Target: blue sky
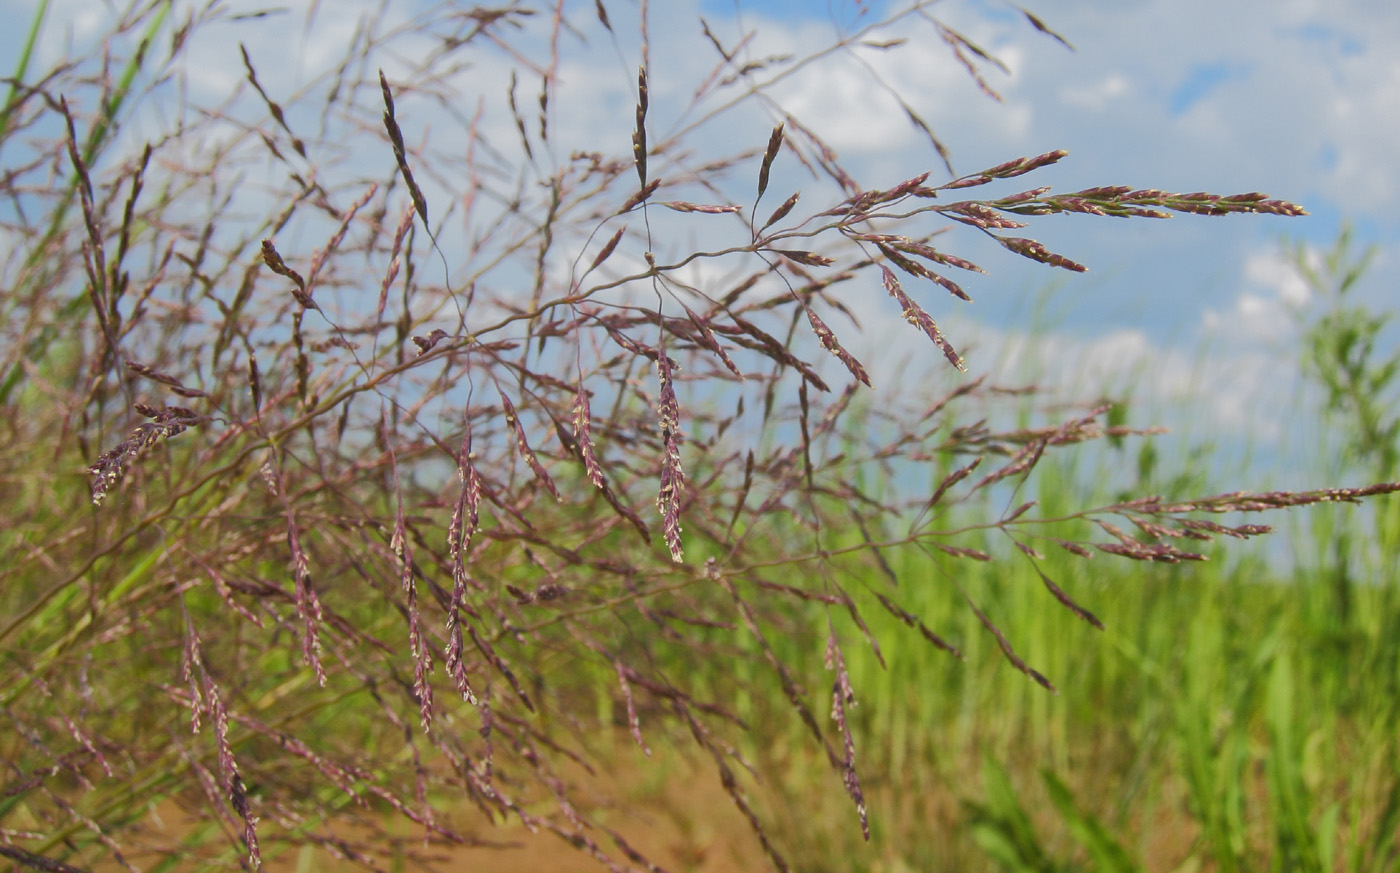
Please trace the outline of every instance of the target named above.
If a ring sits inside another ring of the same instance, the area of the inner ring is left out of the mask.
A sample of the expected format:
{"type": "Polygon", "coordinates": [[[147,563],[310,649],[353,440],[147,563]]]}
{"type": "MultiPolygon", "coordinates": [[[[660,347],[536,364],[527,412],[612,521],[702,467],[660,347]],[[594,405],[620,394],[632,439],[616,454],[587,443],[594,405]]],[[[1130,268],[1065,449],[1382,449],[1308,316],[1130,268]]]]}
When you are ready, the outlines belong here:
{"type": "Polygon", "coordinates": [[[700,12],[708,17],[733,16],[737,8],[740,14],[750,12],[757,13],[776,19],[791,21],[805,19],[827,19],[833,16],[842,21],[851,21],[862,8],[874,13],[889,6],[885,2],[858,3],[853,0],[752,0],[738,0],[704,0],[700,6],[700,12]]]}
{"type": "MultiPolygon", "coordinates": [[[[1346,221],[1382,250],[1358,297],[1379,309],[1396,309],[1394,271],[1400,247],[1400,219],[1390,208],[1400,191],[1400,6],[1381,0],[1028,0],[1022,3],[1076,46],[1074,52],[1033,30],[1011,4],[992,0],[943,0],[928,10],[1004,61],[1008,71],[985,70],[1002,102],[984,97],[929,29],[908,24],[874,36],[910,39],[904,49],[833,58],[774,88],[779,102],[827,138],[867,185],[893,183],[925,170],[945,176],[933,151],[872,82],[873,74],[903,94],[949,146],[956,170],[966,173],[1015,157],[1066,147],[1070,158],[1025,181],[1065,191],[1104,183],[1222,193],[1258,190],[1304,204],[1313,214],[1303,219],[1178,217],[1162,223],[1065,216],[1035,222],[1024,232],[1091,268],[1081,277],[990,251],[975,234],[949,238],[951,250],[983,262],[991,275],[965,283],[976,302],[940,301],[934,316],[970,350],[971,367],[1049,382],[1071,396],[1096,396],[1108,379],[1179,419],[1164,422],[1189,434],[1221,434],[1264,447],[1261,457],[1286,457],[1311,438],[1312,415],[1299,415],[1294,309],[1307,303],[1305,291],[1279,255],[1285,236],[1325,247],[1346,221]]],[[[684,119],[681,103],[715,62],[707,46],[696,47],[700,16],[731,42],[750,30],[749,57],[816,51],[851,23],[872,21],[899,3],[844,0],[739,0],[709,0],[652,0],[652,119],[684,119]]],[[[313,34],[302,26],[307,0],[295,0],[278,18],[224,24],[187,73],[195,91],[212,100],[239,87],[243,72],[236,45],[243,40],[269,81],[291,89],[333,58],[369,0],[322,5],[313,34]]],[[[632,3],[608,0],[619,42],[616,50],[593,19],[591,0],[567,6],[578,29],[550,124],[594,145],[628,122],[638,51],[632,3]]],[[[928,350],[876,294],[870,297],[863,353],[878,382],[928,350]]],[[[105,7],[82,0],[57,0],[41,51],[51,59],[99,30],[105,7]]],[[[760,147],[773,120],[754,113],[697,135],[695,146],[729,155],[737,138],[760,147]]],[[[462,87],[499,97],[504,68],[478,57],[462,87]]],[[[812,184],[796,167],[777,166],[770,196],[812,184]]],[[[33,0],[0,0],[0,15],[27,22],[33,0]]],[[[0,56],[12,56],[22,34],[17,27],[0,34],[0,56]]],[[[155,112],[131,128],[160,123],[155,112]]]]}
{"type": "MultiPolygon", "coordinates": [[[[1024,4],[1077,47],[1073,53],[1032,31],[1009,4],[987,1],[935,4],[938,16],[1007,62],[1010,74],[987,74],[1004,103],[986,101],[967,83],[936,76],[918,109],[951,147],[956,167],[964,172],[1010,157],[1064,147],[1071,157],[1036,179],[1063,191],[1104,183],[1221,193],[1258,190],[1304,204],[1312,214],[1301,219],[1177,217],[1162,223],[1106,221],[1072,216],[1036,223],[1026,233],[1092,268],[1078,277],[991,258],[992,277],[970,289],[977,302],[948,323],[985,338],[996,360],[1056,378],[1069,393],[1093,393],[1104,378],[1135,386],[1140,395],[1162,403],[1176,430],[1250,444],[1266,462],[1315,450],[1317,421],[1296,377],[1297,309],[1308,305],[1305,289],[1279,253],[1285,237],[1327,247],[1345,221],[1356,226],[1360,240],[1381,247],[1374,268],[1353,295],[1378,310],[1395,311],[1394,259],[1400,250],[1400,219],[1389,207],[1400,190],[1400,4],[1373,2],[1110,0],[1024,4]],[[1030,325],[1027,314],[1048,287],[1053,325],[1030,325]]],[[[846,154],[867,154],[872,166],[929,164],[913,137],[902,139],[876,123],[847,122],[846,154]],[[868,144],[858,141],[861,130],[880,131],[868,144]]],[[[776,2],[747,4],[747,26],[761,29],[763,9],[796,33],[824,19],[776,2]]],[[[916,94],[929,70],[892,65],[885,72],[916,94]]],[[[853,100],[831,110],[849,119],[861,106],[853,100]]],[[[733,5],[716,1],[705,4],[716,13],[733,5]]]]}

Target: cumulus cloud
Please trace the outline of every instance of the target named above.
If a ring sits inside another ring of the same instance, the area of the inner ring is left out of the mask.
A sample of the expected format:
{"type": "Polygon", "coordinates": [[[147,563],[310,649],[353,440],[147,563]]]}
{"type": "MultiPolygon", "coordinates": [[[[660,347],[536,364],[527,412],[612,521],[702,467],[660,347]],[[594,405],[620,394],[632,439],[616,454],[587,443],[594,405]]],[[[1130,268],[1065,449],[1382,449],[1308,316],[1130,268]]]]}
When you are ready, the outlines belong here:
{"type": "Polygon", "coordinates": [[[1110,73],[1095,81],[1070,84],[1059,88],[1058,97],[1063,103],[1093,112],[1101,112],[1106,110],[1113,104],[1131,95],[1133,90],[1133,85],[1129,78],[1121,73],[1110,73]]]}
{"type": "Polygon", "coordinates": [[[1280,351],[1284,342],[1297,335],[1299,310],[1308,301],[1310,293],[1307,283],[1277,246],[1253,249],[1245,255],[1241,268],[1241,285],[1226,307],[1210,306],[1202,313],[1200,325],[1205,337],[1218,337],[1224,342],[1236,345],[1245,343],[1261,351],[1280,351]]]}
{"type": "MultiPolygon", "coordinates": [[[[1253,251],[1246,257],[1243,270],[1245,281],[1269,289],[1282,301],[1292,306],[1300,306],[1307,302],[1310,292],[1308,285],[1296,268],[1276,249],[1253,251]]],[[[1315,251],[1309,251],[1309,260],[1315,264],[1319,260],[1315,251]]]]}

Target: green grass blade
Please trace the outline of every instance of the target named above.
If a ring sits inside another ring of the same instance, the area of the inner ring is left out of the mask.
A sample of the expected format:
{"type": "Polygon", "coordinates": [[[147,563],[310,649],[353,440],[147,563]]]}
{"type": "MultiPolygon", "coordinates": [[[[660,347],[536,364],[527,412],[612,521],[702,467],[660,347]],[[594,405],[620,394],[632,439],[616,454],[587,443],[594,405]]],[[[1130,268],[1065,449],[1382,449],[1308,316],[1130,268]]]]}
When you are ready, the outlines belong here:
{"type": "Polygon", "coordinates": [[[1070,789],[1051,770],[1042,770],[1042,777],[1048,790],[1052,803],[1063,819],[1070,833],[1088,852],[1097,870],[1107,873],[1142,873],[1143,868],[1133,860],[1129,853],[1097,818],[1080,809],[1070,789]]]}
{"type": "Polygon", "coordinates": [[[1317,829],[1316,846],[1319,870],[1326,871],[1335,870],[1336,844],[1341,807],[1341,803],[1334,803],[1323,813],[1317,829]]]}
{"type": "Polygon", "coordinates": [[[1388,871],[1396,869],[1400,858],[1394,847],[1397,835],[1400,831],[1400,778],[1392,781],[1385,808],[1377,818],[1372,830],[1372,841],[1356,840],[1349,861],[1349,870],[1356,871],[1388,871]]]}
{"type": "Polygon", "coordinates": [[[1313,831],[1308,822],[1310,796],[1301,771],[1301,749],[1295,738],[1294,709],[1298,702],[1290,656],[1275,659],[1268,683],[1266,702],[1266,717],[1272,742],[1268,760],[1269,787],[1274,809],[1278,848],[1290,869],[1318,870],[1313,831]]]}
{"type": "Polygon", "coordinates": [[[48,8],[49,0],[40,0],[34,14],[13,75],[13,79],[3,107],[0,111],[0,150],[2,150],[8,134],[12,114],[19,102],[19,90],[28,70],[34,47],[41,32],[48,8]]]}
{"type": "Polygon", "coordinates": [[[1017,873],[1052,873],[1059,868],[1044,850],[1005,768],[988,753],[983,760],[983,781],[985,806],[972,806],[973,838],[988,856],[997,861],[1005,870],[1017,873]]]}

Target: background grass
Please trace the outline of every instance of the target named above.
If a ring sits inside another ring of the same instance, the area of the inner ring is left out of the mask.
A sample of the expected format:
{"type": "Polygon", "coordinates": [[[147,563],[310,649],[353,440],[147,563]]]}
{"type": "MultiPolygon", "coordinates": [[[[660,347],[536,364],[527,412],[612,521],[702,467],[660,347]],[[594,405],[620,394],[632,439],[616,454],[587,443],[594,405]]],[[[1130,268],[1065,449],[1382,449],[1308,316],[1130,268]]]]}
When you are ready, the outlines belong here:
{"type": "MultiPolygon", "coordinates": [[[[1086,560],[1061,552],[1049,553],[1041,568],[1107,626],[1099,632],[1054,602],[1027,561],[976,562],[907,551],[889,556],[903,606],[965,653],[961,664],[908,633],[874,602],[874,592],[894,592],[891,578],[866,578],[859,601],[884,660],[868,645],[848,644],[845,657],[858,697],[859,760],[874,820],[873,853],[864,848],[846,797],[785,711],[784,695],[747,636],[734,635],[735,659],[676,665],[699,673],[716,695],[738,687],[738,714],[754,727],[744,747],[758,762],[786,844],[800,870],[1395,870],[1400,820],[1400,605],[1394,560],[1400,518],[1392,501],[1377,514],[1301,509],[1279,536],[1293,538],[1298,560],[1270,561],[1261,549],[1211,549],[1209,563],[1169,566],[1086,560]],[[1051,678],[1060,692],[1054,696],[1009,667],[954,585],[984,606],[1030,664],[1051,678]],[[1352,537],[1380,545],[1351,555],[1345,578],[1339,580],[1329,545],[1347,525],[1352,537]]],[[[769,638],[781,661],[808,667],[800,674],[817,712],[832,677],[820,667],[829,615],[818,604],[769,638]]],[[[1032,481],[1047,514],[1114,498],[1100,492],[1132,445],[1089,469],[1047,463],[1032,481]]]]}

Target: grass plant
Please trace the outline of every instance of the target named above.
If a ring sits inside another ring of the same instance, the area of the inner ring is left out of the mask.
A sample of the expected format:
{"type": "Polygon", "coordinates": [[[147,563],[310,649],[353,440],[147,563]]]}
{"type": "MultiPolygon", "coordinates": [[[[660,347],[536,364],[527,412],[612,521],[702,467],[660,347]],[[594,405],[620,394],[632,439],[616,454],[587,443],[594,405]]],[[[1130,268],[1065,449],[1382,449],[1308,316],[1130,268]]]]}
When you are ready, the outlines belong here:
{"type": "MultiPolygon", "coordinates": [[[[999,654],[943,585],[930,582],[927,562],[900,568],[904,605],[962,649],[967,662],[929,682],[943,658],[900,641],[887,619],[871,624],[889,668],[884,670],[867,650],[853,651],[847,662],[854,686],[864,688],[857,727],[865,767],[888,778],[870,787],[871,805],[888,811],[869,854],[860,854],[858,832],[847,826],[831,846],[810,845],[811,777],[796,776],[777,805],[789,812],[782,822],[804,869],[823,869],[823,859],[843,858],[842,870],[965,870],[1394,869],[1400,780],[1389,762],[1396,753],[1395,661],[1380,621],[1395,615],[1391,585],[1362,583],[1354,591],[1357,614],[1369,616],[1372,629],[1338,637],[1322,569],[1286,579],[1262,560],[1127,571],[1110,565],[1059,568],[1077,599],[1094,609],[1107,628],[1100,636],[1062,611],[1046,608],[1037,574],[1027,567],[980,565],[960,574],[964,587],[982,592],[1006,634],[1024,645],[1024,657],[1058,680],[1059,696],[1042,695],[999,664],[999,654]],[[940,839],[919,838],[935,827],[940,839]]],[[[817,633],[785,638],[781,656],[797,660],[821,646],[817,633]]],[[[781,786],[803,759],[797,752],[776,757],[763,772],[781,786]]],[[[829,799],[817,806],[819,819],[832,812],[829,799]]]]}
{"type": "MultiPolygon", "coordinates": [[[[657,869],[595,791],[619,729],[642,751],[685,739],[775,870],[958,861],[962,845],[908,846],[921,816],[958,823],[999,863],[1049,869],[1079,860],[1129,870],[1151,830],[1138,811],[1193,809],[1199,863],[1385,864],[1393,857],[1394,779],[1342,786],[1315,776],[1393,751],[1393,709],[1356,689],[1359,636],[1336,638],[1322,667],[1296,645],[1308,604],[1180,571],[1219,545],[1266,534],[1257,512],[1378,497],[1400,485],[1187,496],[1075,494],[1053,463],[1085,442],[1143,434],[1095,408],[1040,407],[1021,423],[983,413],[1015,393],[965,374],[962,356],[931,314],[966,297],[982,268],[953,253],[958,230],[1055,269],[1085,269],[1020,232],[1062,213],[1139,218],[1302,214],[1301,206],[1255,193],[1221,195],[1103,186],[1060,195],[1022,180],[1067,154],[991,158],[985,171],[956,175],[935,132],[901,100],[935,164],[886,189],[860,185],[832,148],[772,96],[773,86],[843,52],[908,50],[885,35],[916,27],[990,90],[982,71],[1000,63],[918,2],[880,22],[857,20],[819,54],[743,63],[743,38],[700,33],[716,64],[687,106],[658,108],[651,95],[680,88],[654,67],[646,3],[624,25],[618,8],[430,7],[407,16],[387,5],[346,30],[313,3],[301,31],[338,59],[293,83],[284,59],[258,50],[264,16],[170,1],[113,6],[101,43],[36,75],[22,58],[0,123],[5,257],[0,273],[0,478],[9,562],[0,569],[0,706],[13,729],[0,737],[0,856],[33,870],[314,866],[321,852],[371,870],[432,864],[436,852],[489,845],[509,822],[612,869],[657,869]],[[620,74],[627,107],[599,142],[578,142],[558,123],[569,65],[560,44],[586,32],[620,74]],[[927,341],[926,393],[874,381],[843,341],[870,293],[927,341]],[[755,772],[810,774],[814,760],[844,799],[840,829],[763,805],[755,772]],[[1155,779],[1155,746],[1164,736],[1181,757],[1180,780],[1155,779]],[[1025,805],[1043,795],[1067,836],[1033,844],[1048,822],[1025,805]],[[163,803],[194,813],[198,822],[177,832],[156,827],[163,803]],[[1119,736],[1086,750],[1079,730],[1112,719],[1119,736]],[[234,94],[204,78],[215,60],[239,72],[234,94]],[[1325,690],[1334,711],[1292,707],[1302,688],[1325,690]],[[1321,729],[1357,739],[1333,751],[1312,740],[1321,729]],[[987,796],[947,791],[982,772],[987,796]],[[719,127],[727,151],[694,152],[719,127]],[[1086,791],[1125,771],[1118,791],[1086,791]]],[[[1358,614],[1384,591],[1356,587],[1358,614]]],[[[1028,12],[1028,36],[1059,38],[1028,12]]]]}

